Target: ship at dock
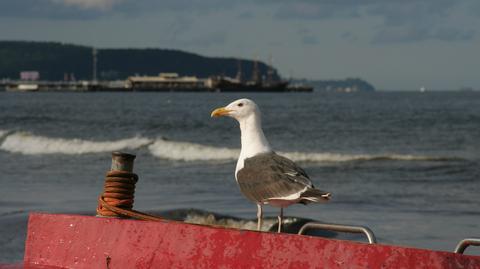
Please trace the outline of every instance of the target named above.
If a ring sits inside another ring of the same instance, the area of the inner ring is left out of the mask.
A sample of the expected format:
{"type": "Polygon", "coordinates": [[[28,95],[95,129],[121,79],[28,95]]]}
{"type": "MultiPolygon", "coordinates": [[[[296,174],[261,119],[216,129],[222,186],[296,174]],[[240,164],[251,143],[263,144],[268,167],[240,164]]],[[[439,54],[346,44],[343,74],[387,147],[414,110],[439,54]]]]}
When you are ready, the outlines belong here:
{"type": "Polygon", "coordinates": [[[313,87],[302,85],[296,85],[290,86],[288,81],[273,78],[273,69],[269,69],[266,78],[262,78],[255,63],[251,80],[245,80],[242,75],[241,67],[239,67],[236,77],[232,78],[227,76],[214,76],[206,78],[199,78],[195,76],[180,76],[176,73],[161,73],[157,76],[132,76],[127,79],[125,88],[135,91],[178,91],[201,92],[309,92],[313,91],[313,87]]]}
{"type": "Polygon", "coordinates": [[[289,82],[287,81],[266,82],[260,81],[248,81],[244,82],[237,79],[233,79],[228,77],[219,77],[214,79],[214,90],[221,92],[282,92],[289,91],[290,88],[288,86],[289,82]]]}
{"type": "Polygon", "coordinates": [[[253,68],[251,80],[245,80],[242,73],[241,62],[239,62],[237,74],[235,78],[231,78],[223,76],[215,77],[213,85],[216,91],[223,92],[287,92],[296,91],[309,92],[313,91],[313,87],[311,87],[304,85],[289,86],[289,81],[278,79],[274,79],[274,71],[270,64],[269,66],[266,78],[261,78],[257,61],[255,61],[253,68]]]}
{"type": "Polygon", "coordinates": [[[220,76],[214,77],[214,81],[213,85],[216,91],[223,92],[253,92],[257,91],[266,92],[279,92],[286,91],[288,85],[288,81],[274,81],[272,77],[273,73],[271,66],[268,70],[267,77],[265,80],[261,78],[258,68],[258,64],[256,60],[254,63],[252,72],[252,76],[250,80],[245,80],[242,72],[241,63],[239,60],[237,74],[235,78],[232,78],[224,76],[220,76]]]}
{"type": "Polygon", "coordinates": [[[222,76],[207,78],[198,78],[194,76],[182,77],[175,73],[161,73],[157,76],[136,76],[128,78],[125,89],[129,89],[132,91],[144,91],[199,92],[309,92],[313,91],[313,87],[300,85],[290,86],[288,81],[276,81],[272,82],[258,81],[243,81],[233,78],[222,76]]]}

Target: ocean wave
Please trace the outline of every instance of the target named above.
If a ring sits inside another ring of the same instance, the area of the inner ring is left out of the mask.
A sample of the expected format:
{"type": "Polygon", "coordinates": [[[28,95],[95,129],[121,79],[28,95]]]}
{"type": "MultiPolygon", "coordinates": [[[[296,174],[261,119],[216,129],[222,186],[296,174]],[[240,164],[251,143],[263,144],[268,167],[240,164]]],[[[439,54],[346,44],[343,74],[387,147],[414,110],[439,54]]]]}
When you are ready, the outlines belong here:
{"type": "MultiPolygon", "coordinates": [[[[257,230],[257,219],[246,219],[220,214],[199,209],[189,208],[191,209],[175,209],[161,212],[153,215],[159,215],[165,218],[195,224],[219,226],[230,228],[250,230],[257,230]]],[[[310,219],[300,218],[296,217],[284,216],[283,223],[283,231],[289,233],[297,233],[302,225],[313,220],[310,219]]],[[[263,231],[277,231],[278,223],[277,217],[263,216],[263,223],[261,229],[263,231]]]]}
{"type": "Polygon", "coordinates": [[[148,147],[152,155],[164,159],[184,161],[211,161],[232,160],[236,160],[238,157],[240,152],[238,149],[234,149],[222,147],[213,147],[194,143],[186,142],[172,141],[164,139],[158,139],[148,147]]]}
{"type": "MultiPolygon", "coordinates": [[[[235,161],[238,157],[241,150],[230,148],[209,146],[188,142],[171,141],[164,139],[158,139],[148,147],[152,155],[164,159],[183,161],[235,161]]],[[[326,153],[286,152],[279,152],[277,153],[298,162],[330,163],[335,162],[370,161],[439,161],[458,160],[459,158],[452,157],[432,156],[401,154],[352,154],[326,153]]]]}
{"type": "Polygon", "coordinates": [[[127,149],[136,149],[149,144],[153,141],[152,140],[140,137],[136,137],[112,141],[91,141],[79,139],[52,138],[34,135],[24,132],[15,132],[5,137],[0,147],[2,150],[15,153],[20,153],[28,155],[51,154],[82,154],[108,152],[117,151],[127,149]]]}
{"type": "Polygon", "coordinates": [[[0,130],[0,139],[1,139],[6,136],[9,132],[10,131],[4,130],[0,130]]]}
{"type": "MultiPolygon", "coordinates": [[[[210,146],[196,143],[170,140],[162,138],[154,139],[139,137],[135,137],[111,141],[94,141],[78,139],[55,138],[40,136],[25,132],[12,132],[4,130],[0,130],[0,149],[4,151],[29,155],[52,154],[83,154],[109,152],[124,150],[133,150],[148,146],[148,149],[152,155],[158,158],[177,161],[236,161],[241,151],[237,148],[219,147],[210,146]]],[[[298,162],[329,163],[363,161],[438,161],[461,160],[460,158],[454,157],[432,156],[401,154],[349,154],[317,152],[279,152],[277,153],[298,162]]]]}
{"type": "MultiPolygon", "coordinates": [[[[230,228],[242,229],[251,230],[257,230],[257,220],[249,220],[233,218],[223,217],[218,217],[212,213],[207,215],[199,214],[188,214],[184,221],[184,222],[205,225],[212,225],[225,227],[230,228]]],[[[276,219],[270,218],[272,219],[264,219],[261,230],[268,231],[273,225],[277,223],[276,219]]]]}

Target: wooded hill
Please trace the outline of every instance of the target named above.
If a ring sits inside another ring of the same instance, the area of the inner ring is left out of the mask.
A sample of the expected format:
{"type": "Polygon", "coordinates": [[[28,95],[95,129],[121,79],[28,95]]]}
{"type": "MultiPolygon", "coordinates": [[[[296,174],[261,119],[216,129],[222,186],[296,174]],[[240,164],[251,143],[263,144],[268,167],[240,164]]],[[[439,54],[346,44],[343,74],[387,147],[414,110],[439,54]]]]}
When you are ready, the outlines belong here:
{"type": "MultiPolygon", "coordinates": [[[[98,48],[97,53],[97,77],[104,80],[125,79],[129,76],[136,75],[157,75],[163,72],[173,72],[183,76],[190,76],[205,77],[222,75],[232,77],[236,76],[240,61],[243,77],[248,80],[252,77],[254,61],[241,59],[216,57],[206,57],[195,54],[177,50],[161,49],[106,49],[98,48]]],[[[93,48],[91,47],[51,42],[0,41],[0,78],[19,79],[20,71],[39,71],[41,80],[63,80],[65,74],[72,75],[78,80],[92,80],[93,68],[93,48]]],[[[265,63],[257,62],[260,75],[264,77],[267,75],[268,67],[265,63]]],[[[274,68],[273,78],[278,80],[278,74],[274,68]]]]}

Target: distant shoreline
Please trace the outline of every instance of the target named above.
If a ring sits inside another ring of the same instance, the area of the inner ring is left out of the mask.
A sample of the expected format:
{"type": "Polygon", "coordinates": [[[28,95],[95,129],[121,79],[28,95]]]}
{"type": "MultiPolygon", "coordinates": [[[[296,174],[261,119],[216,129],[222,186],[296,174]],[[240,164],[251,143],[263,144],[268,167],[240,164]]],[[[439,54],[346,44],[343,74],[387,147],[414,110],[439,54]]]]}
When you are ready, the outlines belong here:
{"type": "MultiPolygon", "coordinates": [[[[240,81],[289,81],[293,92],[297,84],[311,86],[316,90],[344,92],[369,91],[374,91],[375,87],[361,78],[349,78],[337,80],[332,79],[326,80],[282,79],[276,68],[272,65],[261,61],[228,57],[208,57],[180,50],[160,49],[99,49],[92,47],[52,42],[0,41],[0,51],[2,51],[2,61],[0,61],[0,81],[21,79],[21,72],[31,79],[61,83],[76,81],[111,81],[124,80],[132,76],[157,76],[161,73],[176,73],[180,76],[201,78],[222,77],[234,78],[240,81]]],[[[300,92],[306,89],[298,88],[300,92]]]]}

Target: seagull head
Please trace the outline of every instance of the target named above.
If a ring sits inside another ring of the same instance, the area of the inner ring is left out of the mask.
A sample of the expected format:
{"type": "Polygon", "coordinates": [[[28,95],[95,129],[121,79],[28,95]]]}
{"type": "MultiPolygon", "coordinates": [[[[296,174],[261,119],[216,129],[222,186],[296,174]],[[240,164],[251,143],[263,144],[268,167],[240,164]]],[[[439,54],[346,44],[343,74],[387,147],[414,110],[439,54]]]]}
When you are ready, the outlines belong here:
{"type": "Polygon", "coordinates": [[[258,107],[253,101],[249,99],[243,98],[244,99],[239,99],[232,102],[226,106],[218,108],[211,112],[211,117],[228,116],[234,118],[238,121],[240,121],[249,117],[252,115],[259,115],[260,112],[258,107]]]}

